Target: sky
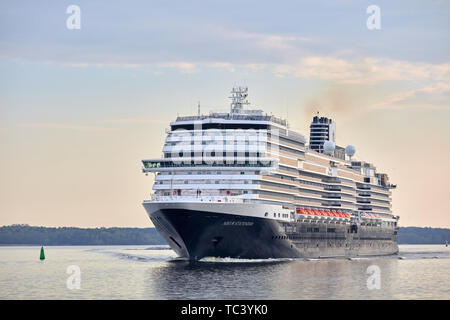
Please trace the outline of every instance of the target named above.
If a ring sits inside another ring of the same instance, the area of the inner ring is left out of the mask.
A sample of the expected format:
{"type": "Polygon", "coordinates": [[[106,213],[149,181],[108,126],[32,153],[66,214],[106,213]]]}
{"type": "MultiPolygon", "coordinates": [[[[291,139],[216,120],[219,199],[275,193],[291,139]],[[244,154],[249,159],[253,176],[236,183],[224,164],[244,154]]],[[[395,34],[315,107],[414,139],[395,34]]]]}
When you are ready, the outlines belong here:
{"type": "Polygon", "coordinates": [[[153,178],[141,173],[141,159],[161,156],[166,130],[177,115],[196,114],[199,101],[203,113],[229,109],[229,92],[234,85],[248,85],[250,105],[288,119],[291,128],[309,135],[309,124],[316,111],[337,121],[337,145],[353,144],[356,148],[355,157],[372,163],[398,186],[393,192],[392,210],[400,219],[400,226],[450,227],[450,110],[450,2],[446,1],[206,1],[82,1],[4,0],[0,5],[0,225],[21,223],[46,226],[104,227],[152,227],[141,202],[150,198],[153,178]],[[71,4],[80,7],[80,29],[69,29],[66,24],[72,13],[65,12],[71,4]],[[366,24],[373,12],[366,9],[375,4],[380,10],[380,29],[369,29],[366,24]]]}

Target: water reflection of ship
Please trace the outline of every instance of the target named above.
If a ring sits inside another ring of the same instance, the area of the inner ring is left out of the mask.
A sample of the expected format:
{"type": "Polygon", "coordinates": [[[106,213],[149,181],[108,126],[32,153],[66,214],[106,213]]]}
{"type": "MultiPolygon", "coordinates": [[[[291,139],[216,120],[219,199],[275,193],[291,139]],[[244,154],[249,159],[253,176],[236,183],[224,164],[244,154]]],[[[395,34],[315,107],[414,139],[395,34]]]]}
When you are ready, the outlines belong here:
{"type": "Polygon", "coordinates": [[[380,298],[384,295],[390,295],[392,290],[390,278],[394,278],[398,276],[397,268],[399,260],[389,259],[377,260],[376,263],[387,277],[382,283],[383,290],[367,290],[366,286],[368,274],[366,274],[366,268],[375,263],[371,259],[355,261],[341,259],[319,260],[317,261],[283,261],[240,263],[230,263],[220,262],[210,263],[182,261],[167,263],[158,267],[148,268],[145,275],[145,282],[147,286],[144,295],[144,299],[289,299],[347,299],[366,292],[365,298],[380,298]]]}
{"type": "Polygon", "coordinates": [[[287,271],[287,263],[283,261],[267,262],[237,263],[225,263],[221,262],[209,263],[184,261],[178,260],[178,261],[165,264],[157,268],[153,267],[147,269],[145,277],[145,282],[147,286],[144,299],[237,299],[245,297],[254,299],[263,298],[272,290],[273,286],[272,276],[277,273],[285,274],[287,271]]]}

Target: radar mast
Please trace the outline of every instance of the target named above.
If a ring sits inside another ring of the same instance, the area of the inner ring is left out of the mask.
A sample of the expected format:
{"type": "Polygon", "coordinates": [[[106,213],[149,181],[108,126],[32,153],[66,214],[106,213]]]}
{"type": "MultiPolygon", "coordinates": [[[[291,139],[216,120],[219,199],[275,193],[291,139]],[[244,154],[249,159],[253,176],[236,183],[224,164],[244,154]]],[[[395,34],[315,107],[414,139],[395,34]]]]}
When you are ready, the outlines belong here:
{"type": "Polygon", "coordinates": [[[248,95],[248,87],[242,87],[238,86],[240,87],[233,87],[230,98],[232,100],[231,105],[230,113],[242,113],[243,107],[245,105],[249,105],[249,103],[246,99],[248,95]]]}

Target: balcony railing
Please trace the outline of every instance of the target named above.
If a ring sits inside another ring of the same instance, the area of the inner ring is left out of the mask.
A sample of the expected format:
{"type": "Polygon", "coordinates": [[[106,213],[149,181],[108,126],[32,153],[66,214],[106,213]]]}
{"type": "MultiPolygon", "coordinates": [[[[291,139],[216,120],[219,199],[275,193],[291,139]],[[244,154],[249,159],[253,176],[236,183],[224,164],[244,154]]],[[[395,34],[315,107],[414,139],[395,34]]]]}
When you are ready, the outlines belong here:
{"type": "Polygon", "coordinates": [[[244,199],[239,197],[229,196],[198,196],[200,197],[192,196],[174,195],[168,196],[164,196],[153,194],[150,201],[157,202],[191,202],[214,203],[243,203],[250,200],[244,199]]]}

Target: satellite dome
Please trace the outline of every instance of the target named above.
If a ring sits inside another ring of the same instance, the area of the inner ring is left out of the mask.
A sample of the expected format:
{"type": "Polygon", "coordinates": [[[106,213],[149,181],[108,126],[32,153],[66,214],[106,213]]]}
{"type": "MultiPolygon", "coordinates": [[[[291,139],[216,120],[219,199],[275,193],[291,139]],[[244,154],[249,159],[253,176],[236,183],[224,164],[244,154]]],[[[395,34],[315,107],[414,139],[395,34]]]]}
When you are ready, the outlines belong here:
{"type": "Polygon", "coordinates": [[[346,145],[345,152],[350,158],[354,155],[356,151],[354,146],[352,145],[348,145],[347,147],[346,145]]]}
{"type": "Polygon", "coordinates": [[[331,141],[326,141],[323,146],[324,150],[324,153],[329,154],[333,154],[335,149],[335,143],[331,141]]]}

